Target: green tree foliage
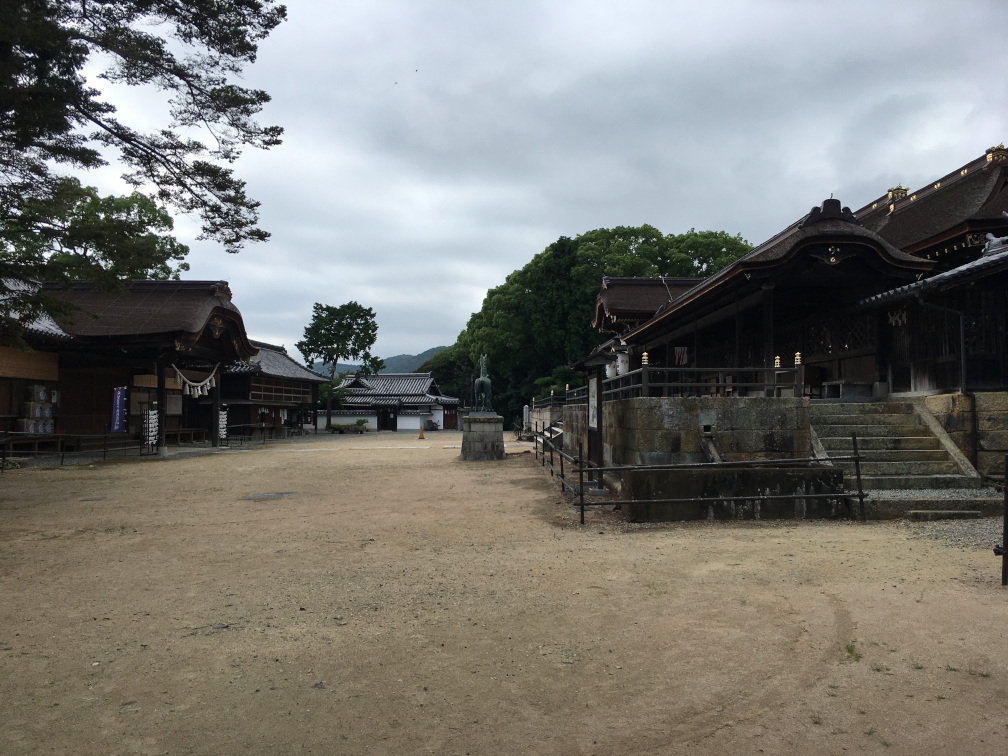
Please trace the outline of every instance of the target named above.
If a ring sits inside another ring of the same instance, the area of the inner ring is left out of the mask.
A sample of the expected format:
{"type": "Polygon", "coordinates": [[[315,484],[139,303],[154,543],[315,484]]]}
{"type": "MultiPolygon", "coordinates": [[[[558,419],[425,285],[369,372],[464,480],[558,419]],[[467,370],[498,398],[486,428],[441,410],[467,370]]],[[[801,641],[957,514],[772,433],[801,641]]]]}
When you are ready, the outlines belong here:
{"type": "Polygon", "coordinates": [[[4,293],[4,317],[0,317],[0,344],[23,346],[21,324],[35,319],[43,312],[59,315],[67,312],[66,306],[37,287],[32,282],[66,283],[72,280],[89,280],[110,289],[125,280],[140,278],[157,279],[176,278],[190,266],[183,261],[189,248],[172,237],[173,221],[169,214],[148,197],[136,192],[126,197],[100,196],[95,188],[82,186],[75,178],[64,178],[55,183],[53,195],[46,201],[29,200],[24,203],[20,217],[5,227],[5,238],[16,250],[12,255],[0,254],[0,284],[4,293]]]}
{"type": "Polygon", "coordinates": [[[9,343],[19,337],[18,325],[46,310],[47,302],[29,296],[34,284],[71,275],[103,281],[138,275],[170,275],[185,247],[167,242],[164,205],[201,217],[203,238],[216,240],[233,253],[247,242],[265,240],[269,235],[258,227],[258,203],[246,195],[244,185],[230,167],[245,146],[268,148],[280,143],[281,128],[259,125],[254,118],[269,99],[267,93],[235,84],[245,65],[255,61],[258,44],[285,18],[286,9],[270,0],[227,0],[181,3],[165,0],[0,0],[0,275],[5,302],[0,312],[0,338],[9,343]],[[169,121],[146,133],[120,119],[114,105],[86,80],[84,71],[104,67],[100,77],[117,84],[147,87],[169,93],[169,121]],[[150,197],[101,198],[72,178],[73,173],[103,166],[111,159],[125,167],[125,179],[150,197]]]}
{"type": "MultiPolygon", "coordinates": [[[[508,418],[520,415],[521,407],[540,391],[547,395],[550,387],[561,389],[568,383],[577,386],[574,374],[567,366],[588,353],[605,338],[591,327],[602,276],[632,276],[707,277],[752,249],[742,237],[721,231],[691,231],[677,235],[663,235],[658,229],[647,225],[593,230],[572,239],[562,236],[521,269],[511,273],[502,285],[488,291],[480,311],[473,314],[448,359],[459,376],[466,356],[470,367],[478,363],[479,354],[486,353],[494,387],[495,407],[508,418]]],[[[469,391],[457,395],[468,397],[469,391]]]]}
{"type": "Polygon", "coordinates": [[[332,401],[335,391],[336,365],[342,359],[361,360],[361,373],[376,373],[384,366],[382,360],[371,355],[370,350],[376,340],[378,327],[371,307],[365,308],[354,300],[337,307],[314,303],[311,323],[304,329],[304,339],[295,344],[308,365],[320,360],[329,370],[329,385],[334,389],[324,393],[327,405],[327,427],[331,426],[332,401]]]}
{"type": "Polygon", "coordinates": [[[461,339],[455,344],[441,351],[429,358],[418,368],[417,372],[430,372],[441,391],[446,395],[459,398],[463,404],[469,403],[473,382],[480,372],[474,368],[468,351],[461,339]]]}

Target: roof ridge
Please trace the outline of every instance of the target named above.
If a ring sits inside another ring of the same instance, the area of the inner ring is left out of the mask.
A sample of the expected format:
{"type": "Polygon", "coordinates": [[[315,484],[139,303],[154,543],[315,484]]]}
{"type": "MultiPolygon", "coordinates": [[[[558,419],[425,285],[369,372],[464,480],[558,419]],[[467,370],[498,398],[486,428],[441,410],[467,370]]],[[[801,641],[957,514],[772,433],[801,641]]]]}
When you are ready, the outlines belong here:
{"type": "Polygon", "coordinates": [[[869,213],[881,204],[885,205],[892,204],[894,210],[912,201],[916,198],[926,196],[940,189],[940,185],[949,182],[956,183],[974,174],[976,169],[986,167],[990,162],[988,158],[989,149],[979,157],[930,182],[926,185],[913,191],[906,189],[906,196],[894,197],[888,192],[869,202],[854,212],[855,216],[869,213]]]}

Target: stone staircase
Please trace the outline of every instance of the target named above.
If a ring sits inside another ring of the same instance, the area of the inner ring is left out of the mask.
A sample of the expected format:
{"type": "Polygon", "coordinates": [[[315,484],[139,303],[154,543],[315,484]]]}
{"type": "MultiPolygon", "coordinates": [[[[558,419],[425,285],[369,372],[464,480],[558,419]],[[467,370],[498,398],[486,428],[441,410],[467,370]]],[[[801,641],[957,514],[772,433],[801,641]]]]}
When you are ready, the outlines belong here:
{"type": "MultiPolygon", "coordinates": [[[[912,402],[853,403],[813,402],[810,406],[810,422],[828,458],[853,455],[852,433],[856,433],[861,461],[862,487],[867,490],[979,489],[982,480],[930,415],[915,408],[912,402]]],[[[852,491],[856,486],[854,460],[837,460],[835,464],[844,469],[847,489],[852,491]]]]}
{"type": "Polygon", "coordinates": [[[554,423],[541,431],[541,438],[551,441],[555,445],[563,449],[564,442],[563,423],[562,420],[554,423]]]}

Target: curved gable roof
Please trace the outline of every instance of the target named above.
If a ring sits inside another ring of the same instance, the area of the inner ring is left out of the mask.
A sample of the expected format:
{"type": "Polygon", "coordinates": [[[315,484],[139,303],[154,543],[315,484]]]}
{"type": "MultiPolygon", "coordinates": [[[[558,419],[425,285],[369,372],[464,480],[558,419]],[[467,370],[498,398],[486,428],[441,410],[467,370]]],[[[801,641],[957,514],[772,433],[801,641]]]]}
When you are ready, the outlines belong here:
{"type": "Polygon", "coordinates": [[[912,272],[925,272],[934,267],[932,263],[901,251],[870,230],[863,228],[848,208],[842,206],[839,200],[831,198],[747,254],[701,282],[659,310],[652,319],[627,334],[624,338],[628,340],[654,330],[664,321],[671,321],[688,305],[716,294],[720,289],[760,271],[764,276],[775,269],[783,269],[801,249],[813,244],[842,243],[854,243],[872,250],[881,264],[894,269],[912,272]]]}
{"type": "Polygon", "coordinates": [[[259,350],[257,355],[253,356],[248,362],[235,362],[228,366],[227,372],[235,374],[249,374],[281,379],[303,381],[314,383],[328,383],[328,378],[299,364],[288,355],[284,347],[263,342],[255,341],[250,341],[253,347],[259,350]]]}
{"type": "Polygon", "coordinates": [[[59,326],[74,339],[121,339],[134,341],[175,339],[190,346],[195,345],[207,329],[216,340],[229,331],[231,336],[230,345],[239,359],[247,360],[258,352],[248,339],[240,312],[231,301],[231,292],[226,281],[137,281],[126,284],[121,290],[105,291],[88,282],[76,282],[66,289],[49,283],[43,287],[47,293],[75,307],[75,312],[58,320],[59,326]]]}

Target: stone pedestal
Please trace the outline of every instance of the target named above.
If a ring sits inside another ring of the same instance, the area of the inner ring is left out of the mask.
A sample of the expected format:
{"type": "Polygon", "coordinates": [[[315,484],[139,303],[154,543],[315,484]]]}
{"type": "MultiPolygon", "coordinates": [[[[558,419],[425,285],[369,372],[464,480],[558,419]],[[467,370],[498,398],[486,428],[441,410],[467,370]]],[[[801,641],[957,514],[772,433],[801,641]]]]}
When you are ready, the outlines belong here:
{"type": "Polygon", "coordinates": [[[463,437],[462,442],[461,457],[462,461],[475,461],[498,460],[504,459],[503,425],[503,418],[495,413],[473,413],[463,418],[462,423],[463,437]]]}

